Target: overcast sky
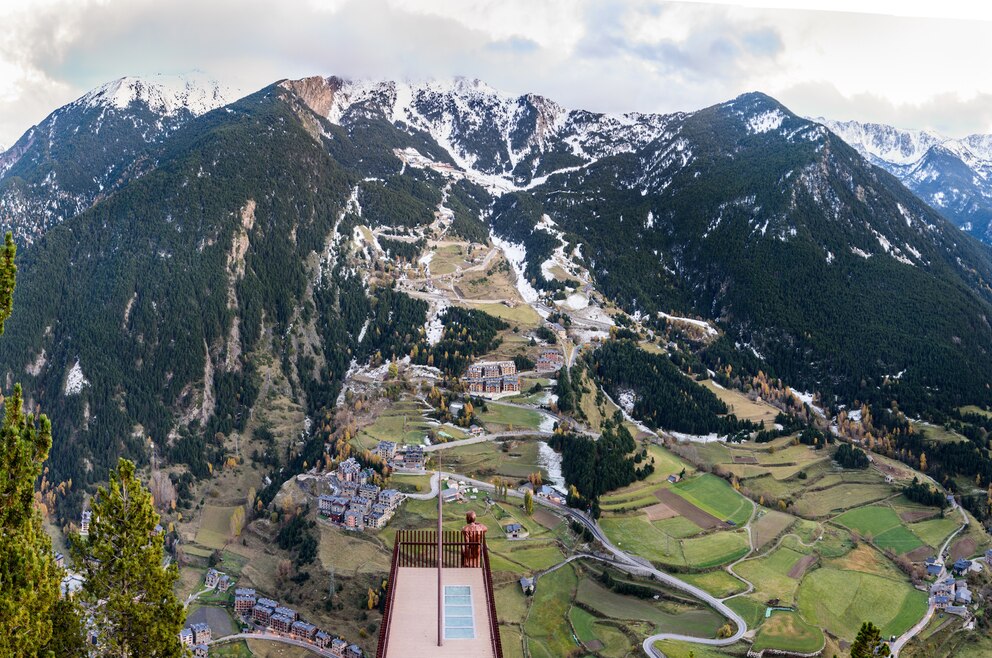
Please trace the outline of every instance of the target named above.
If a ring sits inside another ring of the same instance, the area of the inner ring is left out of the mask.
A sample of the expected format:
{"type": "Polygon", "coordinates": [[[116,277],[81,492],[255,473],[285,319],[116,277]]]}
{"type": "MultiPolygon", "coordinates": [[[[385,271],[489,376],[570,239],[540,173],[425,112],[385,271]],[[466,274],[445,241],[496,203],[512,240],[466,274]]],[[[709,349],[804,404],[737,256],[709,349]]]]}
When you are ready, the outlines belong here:
{"type": "Polygon", "coordinates": [[[461,75],[479,78],[511,93],[538,92],[570,107],[602,111],[666,111],[696,109],[753,90],[765,91],[800,114],[885,122],[908,128],[930,128],[953,135],[992,131],[992,78],[987,51],[992,30],[992,4],[965,0],[933,2],[877,0],[775,0],[714,3],[592,0],[119,0],[0,0],[0,144],[9,146],[30,126],[92,87],[121,76],[202,71],[248,93],[278,79],[320,74],[348,77],[422,78],[461,75]],[[815,7],[844,8],[848,12],[808,10],[815,7]]]}

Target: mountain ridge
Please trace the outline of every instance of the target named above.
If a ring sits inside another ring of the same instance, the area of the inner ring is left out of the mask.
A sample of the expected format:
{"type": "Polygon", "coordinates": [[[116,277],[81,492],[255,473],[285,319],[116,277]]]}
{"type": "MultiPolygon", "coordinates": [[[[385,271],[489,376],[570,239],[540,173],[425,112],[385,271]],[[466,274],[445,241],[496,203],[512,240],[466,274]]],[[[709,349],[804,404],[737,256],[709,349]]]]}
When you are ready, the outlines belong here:
{"type": "MultiPolygon", "coordinates": [[[[426,237],[439,231],[453,240],[498,247],[543,309],[562,309],[569,299],[598,294],[658,333],[670,330],[667,313],[711,319],[721,330],[717,348],[687,348],[699,368],[773,372],[801,390],[819,391],[835,404],[866,400],[921,413],[989,399],[982,373],[992,369],[992,255],[825,127],[797,116],[769,96],[754,92],[689,114],[611,116],[566,109],[537,95],[505,96],[477,83],[417,87],[385,81],[350,86],[338,77],[282,80],[219,109],[173,122],[130,100],[125,113],[84,104],[59,116],[49,150],[70,155],[57,164],[85,168],[104,146],[93,134],[119,130],[134,145],[114,156],[133,160],[111,187],[69,218],[51,224],[21,250],[15,313],[0,348],[0,367],[9,381],[24,380],[29,396],[53,415],[58,438],[51,457],[54,481],[99,482],[117,453],[145,459],[144,436],[199,475],[222,449],[223,438],[243,429],[265,377],[279,376],[310,419],[328,418],[349,367],[424,352],[429,304],[393,290],[404,264],[423,262],[426,237]],[[136,128],[153,129],[159,120],[164,128],[149,146],[136,128]],[[568,277],[553,274],[563,261],[568,277]]],[[[20,159],[20,177],[44,177],[53,158],[20,159]]]]}
{"type": "Polygon", "coordinates": [[[871,162],[893,174],[922,199],[964,230],[987,242],[992,241],[992,134],[973,134],[960,138],[952,138],[931,130],[906,130],[883,124],[855,121],[835,121],[820,117],[813,120],[826,126],[855,148],[871,162]]]}

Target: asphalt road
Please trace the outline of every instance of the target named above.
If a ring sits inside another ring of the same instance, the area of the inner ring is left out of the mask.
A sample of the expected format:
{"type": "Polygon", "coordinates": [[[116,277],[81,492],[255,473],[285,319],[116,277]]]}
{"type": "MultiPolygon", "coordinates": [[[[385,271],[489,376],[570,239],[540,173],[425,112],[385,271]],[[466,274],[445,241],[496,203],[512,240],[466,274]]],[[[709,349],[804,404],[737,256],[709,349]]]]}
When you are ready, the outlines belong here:
{"type": "MultiPolygon", "coordinates": [[[[613,545],[596,521],[583,512],[553,502],[541,497],[534,497],[535,502],[546,507],[553,509],[560,514],[578,522],[588,529],[613,558],[614,563],[619,566],[627,565],[641,572],[647,572],[656,580],[688,594],[702,601],[733,622],[736,626],[736,633],[726,638],[701,638],[696,636],[673,633],[661,633],[647,637],[643,642],[642,647],[648,656],[656,657],[660,655],[652,648],[654,643],[661,640],[679,640],[713,646],[726,646],[739,641],[748,630],[744,619],[720,600],[702,589],[657,569],[648,561],[643,558],[630,555],[613,545]]],[[[441,475],[463,481],[482,490],[490,491],[494,489],[493,485],[458,474],[441,471],[441,475]]],[[[432,492],[424,498],[436,496],[439,475],[435,474],[432,478],[432,492]]],[[[517,490],[510,490],[509,495],[523,498],[523,493],[517,490]]]]}

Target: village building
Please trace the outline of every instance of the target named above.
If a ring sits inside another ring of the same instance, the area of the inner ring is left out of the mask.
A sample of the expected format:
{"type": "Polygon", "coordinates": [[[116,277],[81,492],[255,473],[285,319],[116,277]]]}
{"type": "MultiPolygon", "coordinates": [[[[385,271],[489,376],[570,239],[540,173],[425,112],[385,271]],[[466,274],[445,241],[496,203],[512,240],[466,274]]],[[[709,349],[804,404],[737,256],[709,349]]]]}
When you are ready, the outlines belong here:
{"type": "Polygon", "coordinates": [[[943,565],[938,561],[936,557],[932,556],[927,558],[925,562],[925,566],[928,576],[937,576],[943,571],[943,565]]]}
{"type": "Polygon", "coordinates": [[[363,524],[365,528],[380,529],[385,526],[388,521],[385,512],[373,510],[363,516],[363,524]]]}
{"type": "Polygon", "coordinates": [[[255,590],[250,588],[238,588],[235,592],[234,608],[236,613],[240,615],[244,615],[249,614],[257,602],[257,598],[255,590]]]}
{"type": "Polygon", "coordinates": [[[89,510],[84,510],[81,515],[80,526],[80,530],[79,534],[82,536],[87,536],[92,517],[92,512],[89,510]]]}
{"type": "Polygon", "coordinates": [[[350,508],[344,515],[343,524],[345,528],[352,530],[362,530],[364,526],[363,521],[364,513],[350,508]]]}
{"type": "Polygon", "coordinates": [[[179,638],[183,646],[193,646],[194,642],[194,635],[192,629],[188,627],[186,627],[181,630],[179,634],[179,638]]]}
{"type": "Polygon", "coordinates": [[[469,428],[469,432],[471,436],[479,436],[485,433],[485,429],[478,425],[473,425],[469,428]]]}
{"type": "Polygon", "coordinates": [[[383,440],[378,443],[376,451],[377,454],[388,463],[391,460],[395,457],[396,451],[396,442],[388,441],[383,440]]]}
{"type": "Polygon", "coordinates": [[[330,516],[331,512],[331,508],[335,497],[327,494],[322,494],[318,496],[318,512],[325,516],[330,516]]]}
{"type": "Polygon", "coordinates": [[[371,483],[366,483],[359,486],[358,493],[359,497],[373,501],[377,499],[380,491],[380,487],[371,483]]]}
{"type": "Polygon", "coordinates": [[[274,612],[275,607],[277,607],[277,603],[268,599],[260,599],[252,609],[252,619],[256,622],[262,624],[268,624],[270,621],[274,612]],[[267,605],[268,602],[274,605],[267,605]]]}
{"type": "Polygon", "coordinates": [[[299,620],[299,614],[293,609],[284,606],[280,606],[275,608],[274,614],[283,616],[288,617],[293,621],[299,620]]]}
{"type": "Polygon", "coordinates": [[[359,646],[355,644],[350,644],[345,653],[345,658],[361,658],[363,654],[362,650],[359,646]]]}
{"type": "Polygon", "coordinates": [[[386,506],[390,509],[396,509],[403,498],[402,494],[397,489],[385,489],[380,492],[378,498],[378,502],[386,506]]]}
{"type": "Polygon", "coordinates": [[[348,645],[345,641],[339,638],[334,638],[331,643],[330,650],[333,655],[340,658],[343,658],[348,645]]]}
{"type": "Polygon", "coordinates": [[[478,362],[471,365],[462,379],[469,393],[493,399],[510,394],[518,393],[520,389],[519,378],[516,367],[513,361],[500,361],[496,362],[478,362]]]}
{"type": "Polygon", "coordinates": [[[316,645],[320,648],[325,648],[329,646],[332,640],[332,638],[329,634],[322,630],[317,630],[314,636],[313,640],[316,645]]]}
{"type": "Polygon", "coordinates": [[[218,579],[217,588],[219,592],[224,592],[228,591],[233,582],[230,576],[226,574],[221,574],[220,578],[218,579]]]}
{"type": "Polygon", "coordinates": [[[954,596],[954,600],[955,604],[968,604],[972,603],[972,594],[966,585],[957,587],[954,596]]]}
{"type": "Polygon", "coordinates": [[[567,497],[565,493],[560,491],[549,485],[542,485],[537,490],[536,495],[549,500],[555,503],[562,504],[566,501],[567,497]]]}
{"type": "Polygon", "coordinates": [[[195,643],[206,643],[210,642],[212,633],[209,625],[205,623],[192,624],[191,628],[193,632],[195,643]]]}
{"type": "Polygon", "coordinates": [[[65,568],[65,560],[64,555],[60,552],[56,552],[55,557],[55,563],[58,568],[65,568]]]}
{"type": "Polygon", "coordinates": [[[522,577],[519,582],[523,594],[527,596],[533,595],[535,591],[535,582],[534,578],[522,577]]]}
{"type": "Polygon", "coordinates": [[[349,499],[357,495],[359,485],[357,481],[352,482],[344,482],[340,484],[337,490],[338,491],[338,495],[349,499]]]}
{"type": "Polygon", "coordinates": [[[398,462],[397,466],[405,470],[413,470],[420,471],[424,470],[426,461],[423,446],[419,445],[408,445],[405,450],[402,456],[402,460],[398,462]]]}
{"type": "Polygon", "coordinates": [[[373,502],[370,499],[361,497],[356,497],[349,500],[348,510],[357,512],[362,515],[366,514],[371,511],[373,502]]]}
{"type": "Polygon", "coordinates": [[[205,577],[205,586],[208,588],[215,588],[218,584],[221,573],[215,569],[211,568],[206,571],[205,577]]]}
{"type": "Polygon", "coordinates": [[[972,563],[970,560],[964,559],[963,558],[958,560],[953,564],[952,569],[956,574],[963,574],[970,570],[972,563]]]}
{"type": "Polygon", "coordinates": [[[349,458],[339,464],[337,468],[336,475],[339,482],[358,482],[362,468],[358,461],[353,458],[349,458]]]}
{"type": "Polygon", "coordinates": [[[539,372],[557,372],[564,364],[564,357],[561,351],[554,349],[543,349],[540,353],[536,362],[536,370],[539,372]]]}
{"type": "Polygon", "coordinates": [[[503,528],[508,538],[516,539],[528,536],[528,532],[520,523],[510,523],[503,528]]]}
{"type": "Polygon", "coordinates": [[[316,626],[307,622],[300,620],[293,622],[291,629],[291,634],[299,639],[310,640],[314,639],[317,632],[316,626]]]}
{"type": "Polygon", "coordinates": [[[205,643],[201,643],[193,646],[192,651],[194,658],[206,658],[209,654],[209,646],[205,643]]]}
{"type": "Polygon", "coordinates": [[[277,614],[273,614],[269,622],[269,625],[278,632],[285,633],[289,633],[295,620],[288,616],[277,614]]]}

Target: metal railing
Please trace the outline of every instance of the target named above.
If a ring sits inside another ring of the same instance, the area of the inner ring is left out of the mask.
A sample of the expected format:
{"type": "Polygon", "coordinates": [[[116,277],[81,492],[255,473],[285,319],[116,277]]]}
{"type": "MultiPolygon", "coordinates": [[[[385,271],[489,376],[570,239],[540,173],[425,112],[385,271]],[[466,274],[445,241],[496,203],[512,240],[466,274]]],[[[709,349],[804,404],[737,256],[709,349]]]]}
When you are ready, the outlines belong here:
{"type": "MultiPolygon", "coordinates": [[[[388,649],[389,631],[395,599],[397,572],[399,568],[437,568],[439,563],[437,530],[401,530],[397,532],[387,588],[387,600],[381,623],[376,658],[385,658],[388,649]]],[[[466,538],[461,531],[442,531],[440,562],[443,569],[475,568],[483,570],[483,576],[492,648],[495,658],[502,658],[502,650],[495,605],[495,601],[490,562],[484,534],[476,538],[466,538]]]]}

